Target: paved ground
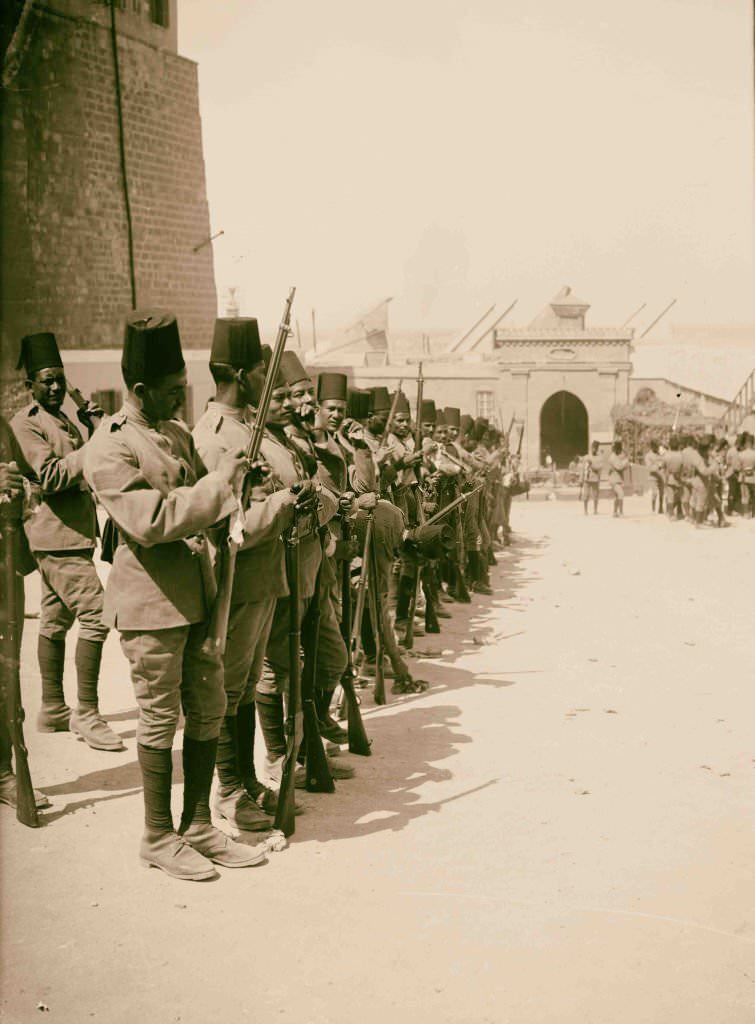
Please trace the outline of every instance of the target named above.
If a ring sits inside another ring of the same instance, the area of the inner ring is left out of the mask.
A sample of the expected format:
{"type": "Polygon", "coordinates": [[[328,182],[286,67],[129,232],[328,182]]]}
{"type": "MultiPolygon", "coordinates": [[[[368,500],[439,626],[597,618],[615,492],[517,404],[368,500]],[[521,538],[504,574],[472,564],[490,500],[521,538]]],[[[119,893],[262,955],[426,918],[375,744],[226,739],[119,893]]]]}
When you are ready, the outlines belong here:
{"type": "MultiPolygon", "coordinates": [[[[293,846],[257,869],[224,873],[217,882],[191,885],[139,867],[136,856],[141,810],[131,694],[115,637],[109,641],[106,711],[130,749],[118,756],[92,752],[68,735],[29,737],[35,780],[55,802],[39,832],[18,826],[9,808],[0,809],[3,867],[3,1019],[11,1024],[39,1019],[49,1006],[49,1021],[164,1024],[242,1021],[317,1024],[400,1022],[450,1024],[751,1024],[755,1019],[755,709],[752,582],[755,577],[755,522],[737,522],[729,531],[701,530],[651,517],[640,498],[629,500],[626,520],[584,518],[577,503],[525,503],[515,506],[516,542],[494,571],[495,597],[460,610],[442,637],[419,640],[422,674],[434,684],[430,692],[367,714],[375,755],[354,761],[359,778],[339,785],[336,796],[308,795],[293,846]]],[[[38,698],[34,621],[28,621],[24,653],[32,721],[38,698]]]]}

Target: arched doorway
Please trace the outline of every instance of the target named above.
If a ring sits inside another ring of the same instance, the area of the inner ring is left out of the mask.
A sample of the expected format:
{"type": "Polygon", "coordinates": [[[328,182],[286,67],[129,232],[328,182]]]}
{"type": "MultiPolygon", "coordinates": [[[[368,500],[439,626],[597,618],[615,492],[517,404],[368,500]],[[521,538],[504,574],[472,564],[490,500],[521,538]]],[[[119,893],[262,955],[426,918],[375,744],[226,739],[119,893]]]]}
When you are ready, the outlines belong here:
{"type": "Polygon", "coordinates": [[[577,396],[570,392],[562,390],[549,397],[543,405],[540,415],[540,444],[541,462],[545,460],[545,455],[549,452],[558,468],[566,468],[576,455],[585,454],[588,449],[588,414],[585,406],[577,396]]]}

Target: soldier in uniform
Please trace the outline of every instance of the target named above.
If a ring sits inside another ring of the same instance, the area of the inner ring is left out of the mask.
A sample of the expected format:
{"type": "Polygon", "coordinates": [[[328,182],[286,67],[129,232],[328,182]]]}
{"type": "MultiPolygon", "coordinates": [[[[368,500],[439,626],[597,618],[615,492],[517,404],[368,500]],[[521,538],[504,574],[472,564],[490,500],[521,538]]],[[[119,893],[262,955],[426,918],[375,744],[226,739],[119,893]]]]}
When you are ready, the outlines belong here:
{"type": "MultiPolygon", "coordinates": [[[[41,491],[40,505],[25,521],[26,535],[41,576],[41,604],[38,643],[38,659],[42,684],[42,704],[36,724],[40,732],[73,731],[93,748],[112,752],[125,749],[124,744],[100,716],[98,692],[103,645],[109,631],[103,622],[103,589],[93,561],[97,524],[95,505],[82,473],[86,445],[79,431],[62,410],[68,384],[54,334],[42,333],[23,337],[18,367],[26,367],[26,386],[33,400],[13,418],[11,425],[30,472],[28,477],[41,491]],[[80,622],[75,654],[78,696],[77,710],[71,711],[65,701],[63,685],[66,637],[76,618],[80,622]]],[[[88,423],[103,412],[91,404],[85,412],[88,423]]]]}
{"type": "MultiPolygon", "coordinates": [[[[277,800],[275,793],[257,780],[254,763],[255,689],[261,674],[277,600],[288,594],[281,535],[293,522],[295,506],[312,493],[311,485],[298,494],[270,477],[256,480],[251,492],[251,501],[243,519],[243,541],[237,554],[223,666],[227,707],[220,731],[216,764],[219,783],[213,807],[218,814],[240,830],[260,830],[271,826],[266,812],[274,812],[277,800]]],[[[264,364],[257,320],[252,318],[217,319],[210,356],[210,371],[216,385],[216,394],[192,432],[198,452],[208,470],[214,470],[225,453],[249,447],[256,406],[264,380],[264,364]]],[[[263,437],[260,456],[264,460],[269,441],[263,437]]]]}
{"type": "MultiPolygon", "coordinates": [[[[319,500],[312,484],[317,468],[312,439],[302,424],[309,419],[309,406],[314,412],[314,392],[312,384],[295,353],[283,352],[266,426],[269,443],[265,449],[265,458],[271,469],[271,475],[284,486],[307,489],[313,496],[304,503],[306,507],[319,500]],[[295,400],[292,396],[292,383],[301,385],[295,400]],[[298,441],[292,439],[289,432],[292,427],[298,441]],[[294,422],[296,410],[304,414],[294,422]]],[[[290,616],[288,595],[277,600],[265,658],[265,670],[257,685],[255,697],[267,753],[265,768],[271,787],[278,789],[281,783],[286,747],[283,704],[289,685],[288,633],[290,616]]],[[[317,578],[321,568],[323,551],[319,531],[310,531],[299,540],[299,622],[302,622],[314,595],[317,578]]],[[[321,614],[317,662],[318,683],[323,679],[334,686],[340,679],[346,664],[346,651],[337,625],[321,614]]],[[[323,527],[336,512],[337,504],[327,492],[320,492],[318,520],[323,527]]],[[[329,766],[333,777],[349,778],[354,773],[350,767],[337,768],[331,759],[329,766]]]]}
{"type": "MultiPolygon", "coordinates": [[[[316,681],[314,699],[320,734],[335,744],[347,743],[348,734],[331,715],[330,704],[347,663],[346,647],[338,625],[337,608],[338,574],[334,557],[340,533],[340,522],[334,513],[340,508],[346,484],[345,463],[338,466],[336,458],[340,453],[333,439],[323,435],[322,429],[317,430],[317,406],[314,381],[295,352],[285,352],[281,362],[282,371],[290,390],[291,422],[286,428],[286,434],[302,456],[319,486],[321,496],[326,497],[320,512],[320,537],[323,548],[318,587],[319,603],[319,620],[316,659],[316,681]],[[318,436],[321,442],[319,448],[315,442],[318,436]]],[[[351,778],[355,774],[352,766],[331,763],[332,778],[351,778]]],[[[329,398],[332,418],[332,407],[337,398],[329,398]]],[[[346,393],[342,388],[335,393],[346,393]]],[[[350,508],[350,500],[344,504],[350,508]]]]}
{"type": "Polygon", "coordinates": [[[626,472],[629,466],[629,460],[623,452],[623,446],[621,441],[615,441],[612,447],[612,451],[608,459],[608,474],[614,495],[613,513],[614,517],[623,517],[624,489],[626,472]]]}
{"type": "Polygon", "coordinates": [[[206,470],[187,428],[174,419],[185,399],[186,371],[175,317],[159,313],[133,313],[127,322],[121,368],[128,395],[121,410],[105,420],[85,450],[84,476],[117,529],[118,539],[105,595],[105,620],[120,631],[121,647],[129,663],[138,708],[137,751],[144,786],[145,828],[140,848],[141,861],[182,880],[200,880],[215,877],[214,863],[229,867],[245,867],[265,861],[265,852],[233,841],[212,826],[209,799],[220,729],[226,708],[222,663],[215,649],[205,644],[209,613],[215,594],[215,583],[205,531],[237,509],[235,489],[248,466],[242,448],[223,454],[212,472],[206,470]],[[183,809],[177,833],[171,811],[172,748],[182,706],[185,717],[183,748],[183,809]]]}
{"type": "Polygon", "coordinates": [[[663,514],[664,494],[663,457],[659,450],[658,440],[651,440],[649,449],[644,456],[644,464],[648,470],[651,500],[651,511],[663,514]]]}
{"type": "Polygon", "coordinates": [[[593,441],[591,448],[591,452],[585,456],[582,466],[582,495],[585,515],[587,515],[590,499],[593,504],[593,514],[596,515],[598,511],[598,506],[600,483],[600,478],[604,461],[600,451],[599,442],[593,441]]]}
{"type": "Polygon", "coordinates": [[[679,436],[673,433],[669,440],[669,447],[663,457],[663,464],[666,512],[669,520],[683,520],[682,501],[682,483],[681,479],[682,461],[679,436]]]}

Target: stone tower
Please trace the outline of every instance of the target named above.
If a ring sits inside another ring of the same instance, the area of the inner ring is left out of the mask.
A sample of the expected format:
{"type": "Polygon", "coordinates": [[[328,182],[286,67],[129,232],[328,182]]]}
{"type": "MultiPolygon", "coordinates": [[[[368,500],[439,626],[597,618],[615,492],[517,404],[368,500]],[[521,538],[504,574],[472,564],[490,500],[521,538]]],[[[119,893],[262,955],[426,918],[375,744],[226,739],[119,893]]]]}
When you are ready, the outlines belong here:
{"type": "Polygon", "coordinates": [[[132,307],[171,309],[177,316],[185,345],[207,345],[216,311],[216,295],[202,147],[196,64],[177,54],[177,0],[4,0],[0,17],[0,39],[4,54],[0,114],[2,191],[0,201],[0,315],[3,397],[8,401],[19,337],[35,330],[53,330],[63,348],[120,347],[124,317],[132,307]]]}

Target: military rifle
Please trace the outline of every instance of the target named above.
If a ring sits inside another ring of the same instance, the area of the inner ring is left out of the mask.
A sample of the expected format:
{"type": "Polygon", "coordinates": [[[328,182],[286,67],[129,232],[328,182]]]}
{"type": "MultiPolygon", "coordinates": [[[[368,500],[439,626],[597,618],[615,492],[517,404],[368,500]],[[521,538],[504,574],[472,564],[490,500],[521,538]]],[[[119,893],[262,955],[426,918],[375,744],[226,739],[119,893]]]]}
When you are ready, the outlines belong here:
{"type": "Polygon", "coordinates": [[[288,601],[289,615],[288,649],[289,661],[289,689],[285,723],[286,749],[281,784],[278,796],[273,826],[289,838],[295,831],[295,776],[298,752],[303,736],[302,714],[300,710],[301,696],[301,674],[300,651],[301,644],[299,558],[298,516],[295,510],[293,523],[284,534],[286,574],[289,591],[288,601]]]}
{"type": "MultiPolygon", "coordinates": [[[[354,662],[354,645],[352,641],[352,597],[349,559],[344,559],[342,565],[342,615],[341,628],[347,652],[347,664],[341,679],[341,683],[347,715],[347,723],[350,752],[362,756],[371,755],[370,742],[365,730],[355,687],[357,672],[354,662]]],[[[342,516],[342,532],[343,540],[348,543],[351,537],[351,527],[346,516],[342,516]]],[[[361,611],[359,615],[358,627],[361,635],[361,617],[364,606],[364,596],[362,592],[361,611]]]]}
{"type": "Polygon", "coordinates": [[[16,814],[19,821],[30,827],[39,827],[39,821],[28,761],[28,751],[24,740],[23,724],[25,716],[22,700],[20,678],[20,620],[24,610],[19,608],[16,557],[20,527],[21,509],[21,500],[3,495],[0,513],[5,615],[4,628],[0,639],[2,655],[2,697],[5,720],[9,733],[15,759],[16,789],[16,814]]]}
{"type": "Polygon", "coordinates": [[[370,562],[368,582],[370,606],[375,646],[375,675],[374,698],[376,704],[381,705],[386,704],[385,684],[383,658],[383,630],[381,597],[379,589],[377,566],[377,557],[373,543],[369,552],[370,562]]]}
{"type": "MultiPolygon", "coordinates": [[[[218,548],[217,593],[211,612],[208,633],[203,645],[203,652],[224,654],[227,634],[237,554],[243,540],[243,517],[248,506],[253,474],[247,472],[240,497],[238,515],[225,540],[218,548]]],[[[247,460],[252,467],[258,457],[280,362],[288,337],[292,332],[290,324],[292,306],[296,289],[292,287],[286,300],[283,314],[267,369],[246,454],[247,460]]]]}
{"type": "Polygon", "coordinates": [[[328,764],[320,732],[315,697],[315,686],[319,635],[321,574],[318,570],[312,597],[304,619],[302,635],[304,650],[304,666],[301,678],[301,690],[304,736],[306,789],[310,792],[335,792],[335,787],[328,764]]]}
{"type": "Polygon", "coordinates": [[[67,383],[67,391],[77,408],[77,415],[79,419],[87,428],[91,436],[94,432],[95,428],[93,421],[93,417],[99,419],[103,417],[104,413],[102,410],[94,411],[90,408],[90,403],[84,396],[80,390],[67,383]]]}
{"type": "MultiPolygon", "coordinates": [[[[404,646],[408,649],[413,648],[414,632],[414,620],[421,578],[419,558],[415,562],[415,572],[412,591],[409,602],[404,640],[404,646]]],[[[415,435],[415,451],[422,452],[422,436],[420,419],[423,399],[423,388],[424,384],[423,365],[421,361],[418,366],[415,435]]],[[[418,524],[423,525],[425,521],[424,510],[422,504],[421,484],[419,477],[419,470],[414,470],[417,478],[416,499],[418,524]]]]}
{"type": "Polygon", "coordinates": [[[434,514],[426,521],[425,525],[430,526],[435,524],[471,498],[476,493],[481,490],[484,484],[480,483],[471,490],[460,494],[443,508],[434,514]]]}

